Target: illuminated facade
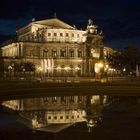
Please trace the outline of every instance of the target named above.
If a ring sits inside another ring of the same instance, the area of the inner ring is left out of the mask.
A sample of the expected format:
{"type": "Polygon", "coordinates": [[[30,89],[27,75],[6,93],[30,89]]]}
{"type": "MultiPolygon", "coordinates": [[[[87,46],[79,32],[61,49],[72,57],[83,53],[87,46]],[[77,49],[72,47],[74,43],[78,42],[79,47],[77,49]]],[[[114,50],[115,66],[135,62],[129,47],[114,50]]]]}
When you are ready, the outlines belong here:
{"type": "MultiPolygon", "coordinates": [[[[103,44],[103,38],[102,31],[98,32],[96,24],[95,26],[92,20],[88,21],[87,29],[85,31],[76,29],[76,28],[71,26],[56,18],[52,18],[54,19],[50,19],[39,21],[34,20],[29,24],[21,29],[17,30],[17,39],[15,42],[5,45],[1,48],[4,66],[3,67],[4,71],[10,71],[8,70],[14,71],[16,66],[21,63],[29,62],[35,64],[35,73],[41,73],[45,76],[61,77],[66,76],[72,77],[75,76],[95,76],[96,70],[94,69],[100,69],[100,67],[94,64],[101,62],[99,61],[104,61],[106,55],[110,52],[108,48],[103,44]],[[11,66],[11,70],[10,67],[8,67],[11,66]]],[[[27,71],[25,67],[21,66],[23,71],[27,71]]]]}

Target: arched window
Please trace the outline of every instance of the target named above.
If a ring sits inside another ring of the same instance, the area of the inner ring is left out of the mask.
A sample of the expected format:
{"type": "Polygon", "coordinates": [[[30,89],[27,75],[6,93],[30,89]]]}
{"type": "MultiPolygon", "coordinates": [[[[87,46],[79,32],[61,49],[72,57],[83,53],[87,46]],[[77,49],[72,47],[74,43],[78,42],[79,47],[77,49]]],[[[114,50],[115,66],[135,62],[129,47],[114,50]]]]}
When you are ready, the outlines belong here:
{"type": "Polygon", "coordinates": [[[82,51],[80,50],[78,50],[78,57],[82,57],[82,51]]]}
{"type": "Polygon", "coordinates": [[[48,33],[48,36],[51,36],[51,33],[48,33]]]}
{"type": "Polygon", "coordinates": [[[66,37],[69,37],[69,35],[70,34],[66,33],[66,37]]]}
{"type": "Polygon", "coordinates": [[[69,51],[70,55],[68,56],[73,57],[74,57],[74,50],[72,49],[69,51]]]}
{"type": "Polygon", "coordinates": [[[54,36],[57,36],[57,33],[54,33],[54,36]]]}
{"type": "Polygon", "coordinates": [[[43,52],[43,57],[46,58],[48,57],[48,50],[46,48],[43,52]]]}
{"type": "Polygon", "coordinates": [[[66,55],[66,50],[65,49],[61,49],[60,52],[60,57],[65,57],[66,55]]]}
{"type": "Polygon", "coordinates": [[[54,49],[52,51],[52,57],[55,58],[57,57],[57,51],[58,50],[54,49]]]}

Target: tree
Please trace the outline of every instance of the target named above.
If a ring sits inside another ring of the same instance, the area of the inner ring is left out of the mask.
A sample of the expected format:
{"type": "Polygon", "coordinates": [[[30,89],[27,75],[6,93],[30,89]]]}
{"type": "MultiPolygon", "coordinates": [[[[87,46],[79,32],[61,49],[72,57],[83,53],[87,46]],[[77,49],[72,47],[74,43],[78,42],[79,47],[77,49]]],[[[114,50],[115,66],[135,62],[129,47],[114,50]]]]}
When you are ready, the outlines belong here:
{"type": "Polygon", "coordinates": [[[109,66],[118,70],[121,70],[123,68],[122,57],[121,52],[119,51],[117,51],[111,54],[107,57],[107,60],[109,64],[109,66]]]}
{"type": "Polygon", "coordinates": [[[114,53],[110,55],[109,55],[107,59],[110,66],[114,68],[119,70],[123,70],[124,67],[127,71],[127,72],[134,71],[135,71],[136,67],[136,65],[140,65],[140,51],[136,46],[132,45],[129,45],[125,47],[122,50],[118,51],[117,51],[114,53]]]}
{"type": "Polygon", "coordinates": [[[122,56],[124,64],[125,67],[130,71],[132,71],[136,69],[136,65],[139,65],[140,63],[140,52],[138,48],[133,45],[128,45],[128,46],[124,48],[122,52],[122,56]]]}

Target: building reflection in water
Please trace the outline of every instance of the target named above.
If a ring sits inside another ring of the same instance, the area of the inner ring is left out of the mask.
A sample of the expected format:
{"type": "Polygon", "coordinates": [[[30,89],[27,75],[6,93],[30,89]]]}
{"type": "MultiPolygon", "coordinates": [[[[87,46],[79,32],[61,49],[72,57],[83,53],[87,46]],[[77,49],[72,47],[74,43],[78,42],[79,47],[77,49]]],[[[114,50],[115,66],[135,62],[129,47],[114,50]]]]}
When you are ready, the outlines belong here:
{"type": "Polygon", "coordinates": [[[55,133],[67,128],[80,122],[86,122],[88,132],[92,132],[92,129],[98,125],[102,120],[102,110],[104,106],[106,103],[106,96],[101,96],[95,95],[93,96],[53,96],[51,97],[49,96],[37,98],[23,99],[17,100],[3,101],[2,105],[11,109],[16,110],[19,112],[19,121],[23,123],[29,127],[35,130],[38,130],[47,132],[51,132],[55,133]]]}

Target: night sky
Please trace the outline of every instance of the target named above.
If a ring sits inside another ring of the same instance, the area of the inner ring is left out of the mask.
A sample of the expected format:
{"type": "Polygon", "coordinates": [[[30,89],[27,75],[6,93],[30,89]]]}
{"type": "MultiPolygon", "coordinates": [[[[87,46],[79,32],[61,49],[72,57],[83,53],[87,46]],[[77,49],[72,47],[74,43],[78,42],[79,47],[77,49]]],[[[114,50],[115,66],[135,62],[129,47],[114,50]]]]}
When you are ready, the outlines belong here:
{"type": "Polygon", "coordinates": [[[75,25],[79,29],[86,29],[87,21],[89,18],[93,19],[94,23],[101,29],[103,30],[105,37],[104,42],[108,45],[115,48],[120,48],[128,45],[129,44],[134,44],[140,48],[140,0],[84,0],[29,0],[1,0],[0,9],[0,42],[1,42],[16,34],[16,29],[17,29],[29,23],[34,18],[37,20],[52,18],[55,12],[58,18],[66,22],[71,25],[75,25]]]}

